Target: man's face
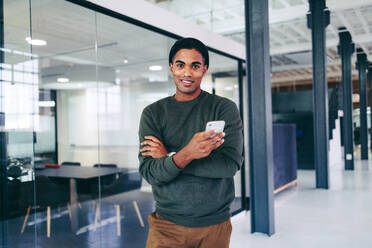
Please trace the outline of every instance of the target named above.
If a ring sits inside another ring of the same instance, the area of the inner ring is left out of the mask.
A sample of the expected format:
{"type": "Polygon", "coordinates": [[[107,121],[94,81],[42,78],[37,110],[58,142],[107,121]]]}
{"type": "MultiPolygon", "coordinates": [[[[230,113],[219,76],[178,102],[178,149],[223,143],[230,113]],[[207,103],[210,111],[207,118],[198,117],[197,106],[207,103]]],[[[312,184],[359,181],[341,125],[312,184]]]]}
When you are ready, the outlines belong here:
{"type": "Polygon", "coordinates": [[[170,71],[173,76],[177,91],[176,94],[181,95],[198,96],[200,91],[200,86],[202,79],[205,74],[207,70],[207,65],[204,64],[204,60],[201,54],[197,50],[193,49],[180,49],[175,55],[172,64],[170,64],[170,71]]]}

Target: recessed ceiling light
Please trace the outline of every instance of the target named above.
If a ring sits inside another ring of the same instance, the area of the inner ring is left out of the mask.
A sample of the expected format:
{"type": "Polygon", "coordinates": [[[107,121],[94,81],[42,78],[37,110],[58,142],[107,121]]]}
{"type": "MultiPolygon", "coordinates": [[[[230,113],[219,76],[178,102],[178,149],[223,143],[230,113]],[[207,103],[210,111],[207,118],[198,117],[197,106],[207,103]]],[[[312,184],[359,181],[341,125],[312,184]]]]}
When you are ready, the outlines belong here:
{"type": "Polygon", "coordinates": [[[41,107],[55,107],[55,101],[38,101],[38,106],[41,107]]]}
{"type": "Polygon", "coordinates": [[[31,45],[40,46],[44,46],[48,43],[46,41],[38,39],[31,39],[31,37],[26,37],[25,40],[31,45]]]}
{"type": "Polygon", "coordinates": [[[154,66],[150,66],[149,69],[149,70],[154,71],[158,71],[162,70],[162,66],[156,65],[152,65],[154,66]]]}
{"type": "Polygon", "coordinates": [[[57,82],[60,83],[66,83],[70,82],[70,79],[66,78],[57,78],[57,82]]]}
{"type": "Polygon", "coordinates": [[[69,79],[67,78],[57,78],[57,82],[62,83],[68,83],[69,81],[69,79]]]}
{"type": "Polygon", "coordinates": [[[125,58],[123,61],[124,64],[127,64],[128,62],[127,58],[126,60],[125,58]]]}

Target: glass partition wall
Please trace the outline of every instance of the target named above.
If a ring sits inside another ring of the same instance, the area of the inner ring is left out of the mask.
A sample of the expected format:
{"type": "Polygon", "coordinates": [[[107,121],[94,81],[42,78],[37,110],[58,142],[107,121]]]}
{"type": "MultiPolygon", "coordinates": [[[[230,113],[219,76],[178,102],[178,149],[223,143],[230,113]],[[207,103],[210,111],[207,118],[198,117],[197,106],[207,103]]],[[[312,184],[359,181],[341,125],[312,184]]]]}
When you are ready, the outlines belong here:
{"type": "MultiPolygon", "coordinates": [[[[175,89],[168,67],[168,51],[176,39],[164,35],[67,1],[57,0],[2,0],[4,15],[0,69],[1,183],[1,218],[0,235],[2,247],[144,247],[148,231],[147,217],[154,209],[151,187],[138,173],[138,129],[140,116],[144,107],[164,97],[175,94],[175,89]]],[[[229,98],[239,106],[238,61],[215,52],[210,52],[210,67],[202,85],[203,90],[229,98]]],[[[235,176],[236,199],[230,211],[236,212],[242,209],[242,176],[240,172],[235,176]]]]}

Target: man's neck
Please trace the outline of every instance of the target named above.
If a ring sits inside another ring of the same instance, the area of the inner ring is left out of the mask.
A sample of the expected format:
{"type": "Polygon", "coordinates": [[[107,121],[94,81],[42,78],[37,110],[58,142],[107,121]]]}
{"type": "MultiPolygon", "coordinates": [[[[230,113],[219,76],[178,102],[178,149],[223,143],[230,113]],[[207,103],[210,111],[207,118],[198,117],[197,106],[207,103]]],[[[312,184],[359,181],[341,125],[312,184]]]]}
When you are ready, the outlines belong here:
{"type": "Polygon", "coordinates": [[[182,102],[183,101],[189,101],[193,100],[199,96],[201,92],[201,89],[197,90],[199,91],[196,91],[191,94],[185,94],[178,91],[176,91],[176,94],[174,96],[175,100],[178,101],[182,102]]]}

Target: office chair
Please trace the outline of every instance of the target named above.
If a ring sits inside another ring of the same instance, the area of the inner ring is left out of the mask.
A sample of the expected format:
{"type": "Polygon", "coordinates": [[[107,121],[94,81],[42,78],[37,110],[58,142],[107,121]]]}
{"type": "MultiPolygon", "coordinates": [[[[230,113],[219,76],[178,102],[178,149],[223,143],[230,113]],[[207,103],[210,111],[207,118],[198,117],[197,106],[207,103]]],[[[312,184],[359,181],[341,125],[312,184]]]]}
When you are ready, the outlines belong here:
{"type": "MultiPolygon", "coordinates": [[[[101,197],[106,197],[111,196],[133,190],[141,188],[142,179],[141,175],[137,172],[133,173],[128,173],[120,175],[119,178],[114,181],[109,185],[101,185],[101,197]]],[[[117,201],[114,200],[109,203],[113,204],[116,212],[117,232],[117,236],[121,236],[121,227],[120,210],[120,206],[117,201]]],[[[133,199],[132,203],[138,218],[141,227],[144,227],[144,222],[139,209],[137,202],[133,199]]],[[[97,223],[100,217],[100,205],[98,201],[96,201],[96,209],[94,225],[96,230],[97,223]]],[[[92,188],[92,193],[96,198],[99,194],[98,189],[98,185],[94,185],[92,188]]]]}
{"type": "MultiPolygon", "coordinates": [[[[101,185],[109,185],[113,183],[117,178],[116,179],[116,175],[106,175],[101,177],[101,185]]],[[[92,167],[99,168],[117,168],[117,165],[115,164],[94,164],[94,166],[92,167]]]]}
{"type": "MultiPolygon", "coordinates": [[[[51,226],[51,208],[60,204],[67,204],[70,220],[71,218],[71,211],[69,203],[70,197],[69,189],[64,187],[59,186],[51,181],[50,181],[48,177],[39,175],[35,177],[36,191],[36,204],[37,208],[45,208],[46,206],[47,212],[47,237],[50,238],[51,226]]],[[[25,199],[29,198],[29,204],[25,218],[21,229],[21,233],[23,233],[25,229],[28,219],[33,203],[33,201],[30,196],[33,193],[31,189],[26,193],[29,194],[25,199]]]]}
{"type": "Polygon", "coordinates": [[[81,163],[79,162],[74,162],[64,161],[66,162],[62,162],[61,165],[64,166],[62,165],[71,166],[81,166],[81,163]]]}
{"type": "Polygon", "coordinates": [[[8,177],[7,184],[7,203],[4,204],[8,204],[9,217],[13,216],[14,215],[18,215],[21,208],[21,200],[22,202],[20,191],[21,193],[21,185],[22,185],[21,181],[15,178],[11,179],[11,181],[8,177]]]}
{"type": "Polygon", "coordinates": [[[115,164],[104,164],[98,163],[100,164],[94,164],[94,167],[104,167],[113,168],[117,168],[117,165],[115,164]]]}

